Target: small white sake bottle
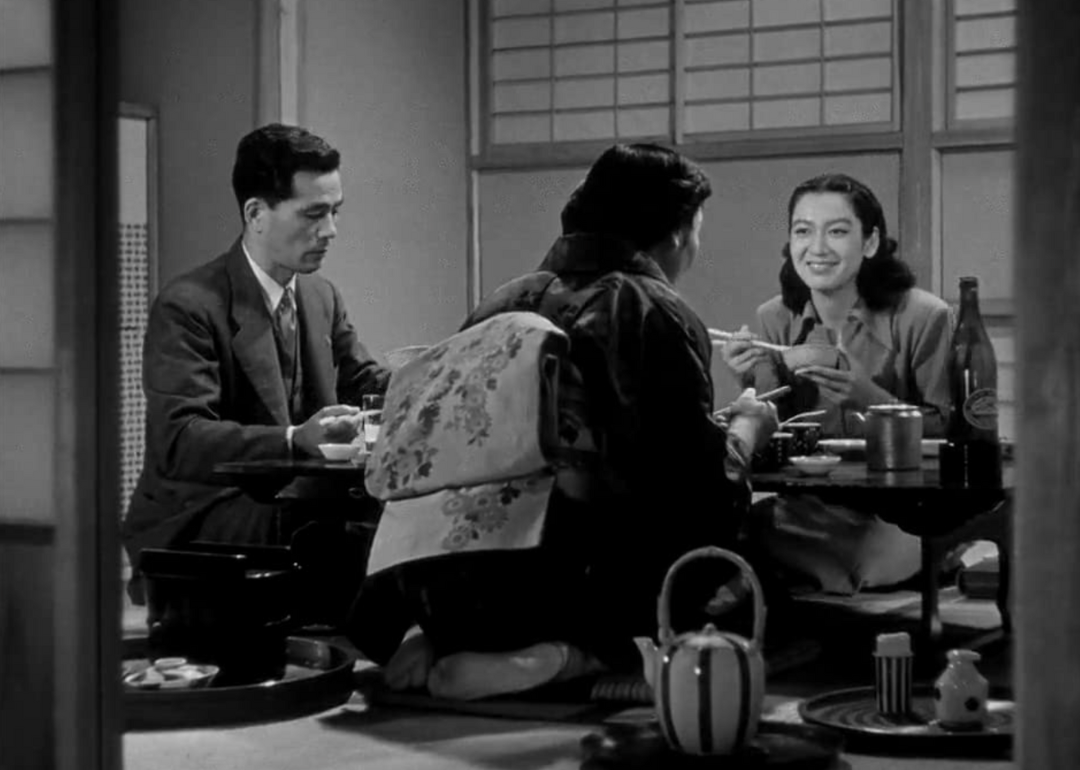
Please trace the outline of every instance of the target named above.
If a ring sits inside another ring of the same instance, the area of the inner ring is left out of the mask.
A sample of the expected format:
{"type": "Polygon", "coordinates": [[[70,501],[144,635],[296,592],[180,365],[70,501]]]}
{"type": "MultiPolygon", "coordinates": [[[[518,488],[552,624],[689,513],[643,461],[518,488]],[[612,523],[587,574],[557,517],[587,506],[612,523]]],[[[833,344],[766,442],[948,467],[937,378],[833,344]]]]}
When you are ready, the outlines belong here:
{"type": "Polygon", "coordinates": [[[979,730],[986,724],[988,716],[987,705],[989,686],[987,679],[981,675],[974,664],[982,658],[976,651],[955,648],[947,653],[948,665],[936,681],[934,687],[934,695],[936,718],[941,727],[951,730],[979,730]]]}

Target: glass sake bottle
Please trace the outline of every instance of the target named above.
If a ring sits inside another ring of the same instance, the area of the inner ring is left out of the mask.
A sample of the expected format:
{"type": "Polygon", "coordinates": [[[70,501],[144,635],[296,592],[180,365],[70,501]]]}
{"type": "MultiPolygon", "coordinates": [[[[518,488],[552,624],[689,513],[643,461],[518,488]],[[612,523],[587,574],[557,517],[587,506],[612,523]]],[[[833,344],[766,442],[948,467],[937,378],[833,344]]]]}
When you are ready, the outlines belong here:
{"type": "Polygon", "coordinates": [[[946,443],[941,447],[940,466],[942,480],[948,484],[998,487],[1001,483],[1001,455],[998,427],[997,363],[995,353],[980,312],[977,277],[960,277],[960,305],[958,319],[951,341],[948,367],[951,407],[946,433],[946,443]]]}

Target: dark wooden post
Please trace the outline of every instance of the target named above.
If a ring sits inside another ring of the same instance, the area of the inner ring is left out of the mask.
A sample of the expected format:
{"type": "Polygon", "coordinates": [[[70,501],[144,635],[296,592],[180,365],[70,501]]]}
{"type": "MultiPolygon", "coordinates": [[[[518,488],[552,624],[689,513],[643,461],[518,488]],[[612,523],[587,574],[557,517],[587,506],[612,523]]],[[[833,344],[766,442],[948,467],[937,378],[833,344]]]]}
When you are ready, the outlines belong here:
{"type": "Polygon", "coordinates": [[[1074,0],[1019,2],[1019,38],[1018,157],[1016,175],[1016,208],[1015,281],[1018,302],[1019,378],[1019,485],[1016,518],[1016,562],[1018,569],[1016,609],[1017,656],[1016,685],[1020,719],[1016,759],[1023,770],[1080,767],[1080,458],[1080,4],[1074,0]]]}

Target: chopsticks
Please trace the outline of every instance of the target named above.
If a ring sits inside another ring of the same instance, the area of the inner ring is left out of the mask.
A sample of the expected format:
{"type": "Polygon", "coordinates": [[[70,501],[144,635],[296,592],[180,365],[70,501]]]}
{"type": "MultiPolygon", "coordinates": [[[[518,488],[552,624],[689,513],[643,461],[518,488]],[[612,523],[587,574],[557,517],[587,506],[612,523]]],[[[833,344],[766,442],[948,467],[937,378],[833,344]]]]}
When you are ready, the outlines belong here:
{"type": "Polygon", "coordinates": [[[812,417],[820,416],[826,414],[827,410],[822,409],[818,410],[809,411],[797,414],[779,423],[779,428],[782,429],[785,425],[812,417]]]}
{"type": "Polygon", "coordinates": [[[790,346],[781,345],[761,340],[746,337],[730,332],[709,328],[708,331],[710,339],[714,344],[732,341],[744,341],[748,343],[752,346],[774,351],[781,352],[788,350],[790,346]]]}
{"type": "MultiPolygon", "coordinates": [[[[791,390],[790,386],[784,385],[770,391],[768,391],[756,397],[760,401],[771,401],[782,396],[787,394],[791,390]]],[[[733,406],[728,406],[716,411],[713,415],[718,417],[730,414],[733,406]]]]}

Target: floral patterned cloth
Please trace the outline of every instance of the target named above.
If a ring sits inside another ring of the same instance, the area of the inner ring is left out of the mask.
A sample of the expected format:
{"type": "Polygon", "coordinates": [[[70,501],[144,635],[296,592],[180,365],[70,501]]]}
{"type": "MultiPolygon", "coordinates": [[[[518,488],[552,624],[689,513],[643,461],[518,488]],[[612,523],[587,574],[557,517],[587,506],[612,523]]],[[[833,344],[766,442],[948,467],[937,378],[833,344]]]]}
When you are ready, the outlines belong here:
{"type": "Polygon", "coordinates": [[[384,500],[413,497],[450,487],[465,486],[520,477],[544,469],[557,452],[556,399],[560,359],[567,351],[566,335],[545,318],[533,313],[506,313],[448,338],[393,374],[387,393],[379,438],[368,461],[365,479],[369,494],[384,500]]]}
{"type": "Polygon", "coordinates": [[[368,575],[409,560],[468,551],[531,547],[539,544],[554,478],[550,472],[541,472],[523,478],[455,489],[447,489],[424,496],[391,500],[386,504],[372,546],[368,562],[368,575]]]}
{"type": "Polygon", "coordinates": [[[538,545],[548,501],[555,482],[555,470],[570,463],[576,454],[591,447],[591,439],[582,419],[573,420],[574,408],[558,410],[560,381],[574,381],[561,373],[568,347],[566,335],[540,314],[514,311],[494,317],[436,345],[394,373],[387,392],[380,435],[367,464],[365,480],[369,494],[387,501],[369,557],[368,574],[409,560],[465,550],[524,548],[538,545]]]}

